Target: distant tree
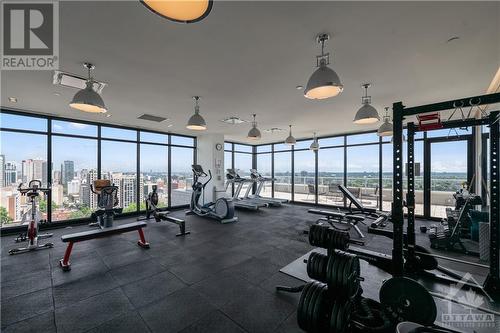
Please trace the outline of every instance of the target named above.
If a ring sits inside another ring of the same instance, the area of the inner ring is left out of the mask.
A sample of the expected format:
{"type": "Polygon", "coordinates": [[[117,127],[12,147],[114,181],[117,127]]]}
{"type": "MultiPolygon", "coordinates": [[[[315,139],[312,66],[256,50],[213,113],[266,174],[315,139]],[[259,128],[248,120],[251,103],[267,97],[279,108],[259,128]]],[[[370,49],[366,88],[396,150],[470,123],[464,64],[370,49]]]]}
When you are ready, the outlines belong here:
{"type": "Polygon", "coordinates": [[[12,222],[13,221],[11,217],[8,214],[8,212],[6,208],[4,207],[0,207],[0,219],[1,225],[7,224],[12,222]]]}

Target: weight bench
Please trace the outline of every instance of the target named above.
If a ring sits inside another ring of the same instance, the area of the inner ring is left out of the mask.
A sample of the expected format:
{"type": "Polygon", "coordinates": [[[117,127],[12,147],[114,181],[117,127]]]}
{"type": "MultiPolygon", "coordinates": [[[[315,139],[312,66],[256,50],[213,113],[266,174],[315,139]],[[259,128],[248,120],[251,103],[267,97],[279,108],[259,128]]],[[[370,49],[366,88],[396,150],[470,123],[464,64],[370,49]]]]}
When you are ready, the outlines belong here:
{"type": "Polygon", "coordinates": [[[329,223],[333,228],[340,230],[346,231],[352,228],[356,231],[360,238],[364,238],[364,235],[357,225],[359,223],[366,225],[364,222],[364,218],[359,216],[337,212],[325,210],[313,209],[309,209],[308,212],[312,214],[320,215],[325,216],[316,221],[325,221],[329,223]],[[333,223],[337,223],[346,224],[349,226],[348,229],[341,229],[335,226],[333,223]]]}
{"type": "Polygon", "coordinates": [[[144,222],[134,222],[130,223],[106,228],[87,231],[64,235],[60,237],[63,243],[69,243],[64,254],[64,258],[59,261],[59,264],[63,271],[67,271],[71,270],[70,256],[73,248],[74,243],[85,241],[93,239],[102,238],[137,230],[140,238],[138,242],[138,245],[143,248],[149,248],[149,243],[146,242],[143,230],[148,224],[144,222]]]}
{"type": "Polygon", "coordinates": [[[377,213],[377,210],[374,208],[370,208],[364,207],[362,203],[344,186],[339,184],[338,187],[345,197],[349,200],[349,204],[348,209],[351,214],[359,213],[368,215],[372,215],[377,213]],[[354,208],[351,206],[355,206],[354,208]]]}

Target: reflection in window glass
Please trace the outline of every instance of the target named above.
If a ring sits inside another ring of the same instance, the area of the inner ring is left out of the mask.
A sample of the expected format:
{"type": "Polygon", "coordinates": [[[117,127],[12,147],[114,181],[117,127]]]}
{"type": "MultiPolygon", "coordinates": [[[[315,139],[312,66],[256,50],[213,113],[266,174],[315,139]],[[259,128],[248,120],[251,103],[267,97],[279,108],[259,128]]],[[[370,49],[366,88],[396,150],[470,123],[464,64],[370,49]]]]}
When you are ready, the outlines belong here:
{"type": "Polygon", "coordinates": [[[93,211],[97,210],[97,196],[91,192],[90,187],[97,178],[97,140],[65,137],[53,136],[52,141],[52,160],[53,164],[52,175],[52,221],[56,221],[89,217],[93,211]],[[72,148],[78,147],[77,151],[72,148]]]}
{"type": "Polygon", "coordinates": [[[47,131],[47,120],[43,118],[34,117],[17,115],[6,113],[0,113],[0,127],[4,128],[19,129],[29,130],[36,131],[47,131]]]}
{"type": "Polygon", "coordinates": [[[243,152],[252,153],[252,146],[247,145],[235,144],[234,145],[234,150],[236,151],[243,152]]]}
{"type": "Polygon", "coordinates": [[[144,179],[142,196],[145,199],[141,201],[140,210],[146,210],[145,200],[147,199],[149,193],[153,193],[153,186],[157,186],[158,202],[158,207],[164,207],[168,206],[168,146],[141,144],[140,149],[140,165],[141,179],[144,179]]]}
{"type": "Polygon", "coordinates": [[[113,184],[118,187],[118,198],[119,202],[118,207],[122,207],[124,212],[135,212],[137,209],[136,194],[139,191],[141,203],[144,199],[144,189],[143,185],[144,181],[141,176],[138,185],[136,171],[137,147],[135,143],[119,142],[102,140],[101,145],[101,179],[110,179],[113,184]]]}
{"type": "MultiPolygon", "coordinates": [[[[48,180],[47,147],[47,135],[18,133],[4,131],[0,132],[1,141],[0,162],[5,169],[0,178],[0,198],[1,226],[7,226],[18,225],[22,220],[24,213],[28,212],[27,196],[21,196],[17,190],[18,184],[23,183],[23,186],[27,186],[31,180],[37,180],[42,181],[43,186],[47,186],[48,180]]],[[[46,219],[47,205],[46,197],[42,195],[39,202],[39,208],[42,214],[42,218],[46,219]]]]}
{"type": "Polygon", "coordinates": [[[194,145],[194,138],[190,137],[179,136],[171,135],[171,144],[173,145],[177,145],[193,147],[194,145]]]}
{"type": "Polygon", "coordinates": [[[319,149],[318,154],[318,203],[335,205],[339,206],[343,206],[344,204],[343,196],[337,186],[344,183],[344,148],[329,148],[327,149],[319,149]]]}
{"type": "Polygon", "coordinates": [[[375,133],[366,133],[364,134],[348,135],[347,138],[347,144],[357,144],[368,143],[379,142],[379,136],[375,133]]]}
{"type": "Polygon", "coordinates": [[[124,129],[111,127],[101,127],[101,135],[103,138],[107,138],[118,139],[136,141],[137,139],[137,131],[133,130],[124,129]]]}
{"type": "Polygon", "coordinates": [[[310,146],[313,141],[312,138],[311,140],[297,141],[298,142],[294,145],[294,149],[296,150],[303,149],[309,149],[310,146]]]}
{"type": "Polygon", "coordinates": [[[378,202],[379,186],[379,181],[378,177],[379,173],[379,145],[369,145],[365,146],[348,147],[347,158],[347,186],[351,193],[361,201],[364,206],[369,207],[377,207],[378,202]]]}
{"type": "Polygon", "coordinates": [[[441,137],[447,137],[450,139],[452,139],[458,135],[467,135],[472,134],[472,127],[465,127],[467,128],[446,129],[441,129],[437,130],[427,131],[427,136],[428,138],[441,137]]]}
{"type": "Polygon", "coordinates": [[[241,177],[249,177],[250,175],[250,170],[252,167],[252,154],[236,153],[234,153],[234,167],[238,172],[241,177]]]}
{"type": "Polygon", "coordinates": [[[169,135],[150,132],[141,131],[140,134],[140,141],[145,142],[155,143],[164,144],[168,144],[168,136],[169,135]]]}
{"type": "Polygon", "coordinates": [[[272,151],[272,145],[264,145],[260,146],[257,146],[257,153],[270,152],[272,151]]]}
{"type": "MultiPolygon", "coordinates": [[[[194,148],[171,147],[171,188],[172,186],[171,195],[171,206],[177,206],[189,204],[191,198],[191,194],[193,179],[193,175],[191,167],[193,163],[193,154],[194,148]]],[[[208,170],[204,171],[208,174],[208,170]]]]}
{"type": "Polygon", "coordinates": [[[291,180],[292,173],[291,168],[291,152],[280,152],[274,154],[274,176],[275,180],[274,189],[274,197],[279,198],[291,200],[291,187],[292,189],[291,180]]]}
{"type": "Polygon", "coordinates": [[[344,137],[342,136],[340,137],[326,138],[322,138],[318,140],[320,147],[337,146],[345,145],[344,144],[344,137]]]}
{"type": "MultiPolygon", "coordinates": [[[[272,178],[272,154],[257,154],[257,171],[264,177],[268,178],[272,178]]],[[[263,184],[260,195],[266,197],[272,197],[272,181],[268,181],[263,184]]]]}
{"type": "MultiPolygon", "coordinates": [[[[227,168],[228,169],[232,169],[232,152],[228,151],[225,151],[224,154],[224,175],[226,175],[227,168]]],[[[233,184],[230,185],[232,186],[227,186],[226,190],[229,197],[233,196],[232,195],[233,184]]]]}
{"type": "Polygon", "coordinates": [[[54,120],[52,122],[52,132],[55,133],[72,134],[77,135],[97,137],[97,126],[83,123],[54,120]]]}
{"type": "Polygon", "coordinates": [[[231,151],[233,147],[233,144],[231,143],[226,143],[225,141],[224,146],[224,150],[229,151],[227,150],[231,151]]]}
{"type": "Polygon", "coordinates": [[[281,143],[279,144],[275,144],[274,147],[274,151],[285,151],[292,150],[293,146],[287,144],[281,143]]]}
{"type": "Polygon", "coordinates": [[[315,202],[315,153],[310,150],[294,151],[294,200],[313,203],[315,202]]]}

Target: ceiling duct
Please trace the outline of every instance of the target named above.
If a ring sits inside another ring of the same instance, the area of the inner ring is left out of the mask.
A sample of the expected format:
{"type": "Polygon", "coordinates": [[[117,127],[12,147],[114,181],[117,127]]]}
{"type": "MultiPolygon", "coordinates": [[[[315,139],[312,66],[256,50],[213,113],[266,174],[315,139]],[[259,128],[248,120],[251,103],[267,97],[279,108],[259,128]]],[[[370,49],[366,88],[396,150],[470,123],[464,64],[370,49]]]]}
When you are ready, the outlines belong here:
{"type": "Polygon", "coordinates": [[[158,122],[159,123],[164,121],[168,119],[168,118],[156,116],[148,114],[144,114],[140,116],[137,119],[145,120],[154,122],[158,122]]]}

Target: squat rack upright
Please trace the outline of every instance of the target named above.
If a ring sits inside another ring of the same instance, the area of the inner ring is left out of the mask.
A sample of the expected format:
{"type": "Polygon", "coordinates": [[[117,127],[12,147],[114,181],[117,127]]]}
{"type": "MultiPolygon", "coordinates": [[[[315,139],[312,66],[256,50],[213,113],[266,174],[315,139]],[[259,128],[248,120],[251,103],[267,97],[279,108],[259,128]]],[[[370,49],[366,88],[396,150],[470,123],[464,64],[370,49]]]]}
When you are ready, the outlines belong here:
{"type": "MultiPolygon", "coordinates": [[[[392,255],[394,276],[402,276],[405,270],[404,261],[404,207],[407,206],[407,249],[409,258],[415,258],[415,204],[414,135],[416,131],[422,130],[412,122],[408,123],[407,148],[408,165],[407,172],[407,180],[408,186],[405,203],[403,197],[403,123],[406,117],[455,109],[460,106],[478,107],[482,105],[492,104],[500,102],[500,93],[495,93],[413,107],[406,107],[400,102],[393,103],[393,208],[392,212],[393,232],[393,246],[392,255]]],[[[489,273],[483,287],[488,293],[496,298],[500,296],[500,141],[500,128],[500,111],[493,111],[487,116],[480,118],[470,118],[443,122],[438,128],[453,128],[486,125],[490,126],[490,183],[489,187],[490,199],[490,266],[489,273]]]]}

